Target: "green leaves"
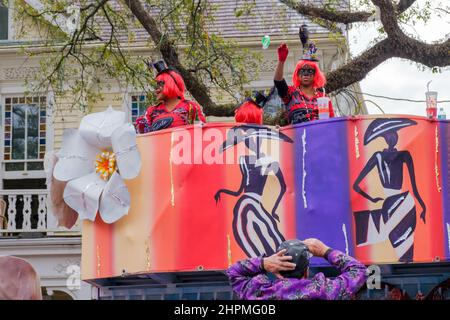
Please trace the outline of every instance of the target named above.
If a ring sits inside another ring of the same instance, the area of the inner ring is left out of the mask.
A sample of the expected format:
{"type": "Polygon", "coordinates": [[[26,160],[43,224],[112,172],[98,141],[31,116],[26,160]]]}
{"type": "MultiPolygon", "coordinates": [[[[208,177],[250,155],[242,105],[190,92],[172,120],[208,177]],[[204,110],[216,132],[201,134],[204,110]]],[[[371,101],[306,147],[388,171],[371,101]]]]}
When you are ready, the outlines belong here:
{"type": "MultiPolygon", "coordinates": [[[[157,27],[164,36],[159,43],[143,42],[142,34],[146,32],[134,16],[123,3],[105,0],[92,1],[80,0],[80,21],[79,28],[73,35],[67,35],[50,22],[48,17],[60,14],[67,15],[65,11],[70,1],[54,1],[44,0],[45,14],[19,1],[17,7],[22,16],[22,24],[25,30],[30,30],[26,27],[31,21],[39,31],[37,36],[44,49],[39,53],[41,72],[28,81],[31,91],[53,90],[56,96],[70,97],[75,107],[87,112],[86,107],[101,98],[104,91],[113,85],[122,89],[145,93],[152,100],[153,75],[148,70],[142,59],[150,54],[154,60],[161,58],[157,49],[166,42],[175,45],[182,64],[196,78],[206,84],[218,88],[224,100],[237,96],[257,73],[261,58],[260,54],[239,48],[237,43],[222,38],[214,29],[214,14],[220,4],[213,4],[206,0],[145,0],[146,7],[157,23],[157,27]],[[147,46],[147,52],[138,51],[136,46],[147,46]],[[139,39],[136,32],[140,33],[139,39]]],[[[247,1],[235,12],[238,16],[250,14],[257,2],[247,1]]],[[[25,44],[23,48],[25,54],[34,55],[25,44]]]]}

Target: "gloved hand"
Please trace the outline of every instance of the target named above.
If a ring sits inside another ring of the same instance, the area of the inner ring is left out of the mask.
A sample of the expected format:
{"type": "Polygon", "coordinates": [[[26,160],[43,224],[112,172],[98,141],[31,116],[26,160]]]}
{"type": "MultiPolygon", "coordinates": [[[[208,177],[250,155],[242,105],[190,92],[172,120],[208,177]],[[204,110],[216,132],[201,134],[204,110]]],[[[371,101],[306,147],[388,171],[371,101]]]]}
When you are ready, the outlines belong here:
{"type": "Polygon", "coordinates": [[[285,62],[289,53],[289,50],[286,44],[284,43],[282,43],[278,48],[278,60],[281,62],[285,62]]]}
{"type": "Polygon", "coordinates": [[[136,119],[135,127],[137,132],[138,133],[145,133],[145,120],[144,116],[141,116],[136,119]]]}

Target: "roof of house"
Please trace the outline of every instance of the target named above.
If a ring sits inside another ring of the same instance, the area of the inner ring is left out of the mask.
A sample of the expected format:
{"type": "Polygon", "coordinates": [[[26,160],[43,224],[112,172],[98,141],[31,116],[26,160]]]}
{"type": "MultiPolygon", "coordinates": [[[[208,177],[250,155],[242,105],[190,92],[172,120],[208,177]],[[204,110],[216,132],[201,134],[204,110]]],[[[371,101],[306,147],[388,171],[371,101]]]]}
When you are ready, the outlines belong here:
{"type": "MultiPolygon", "coordinates": [[[[262,38],[265,34],[274,37],[284,37],[298,34],[299,27],[303,24],[307,24],[309,28],[310,33],[317,34],[325,34],[330,31],[320,26],[304,16],[277,0],[260,0],[256,1],[242,0],[208,0],[214,9],[212,23],[208,24],[207,28],[210,33],[217,34],[225,38],[232,38],[236,40],[250,38],[262,38]],[[248,3],[252,3],[250,14],[236,14],[248,3]]],[[[145,41],[149,39],[149,35],[143,27],[131,29],[135,35],[134,41],[145,41]]],[[[108,35],[110,29],[108,25],[107,21],[102,21],[104,36],[108,35]]],[[[126,40],[129,34],[121,33],[119,39],[126,40]]],[[[321,6],[321,0],[310,0],[309,2],[321,6]]],[[[342,7],[348,6],[348,0],[342,0],[342,7]]],[[[118,11],[123,4],[116,2],[115,5],[118,11]]]]}
{"type": "MultiPolygon", "coordinates": [[[[326,35],[329,31],[325,28],[320,26],[301,14],[287,6],[278,0],[207,0],[212,10],[212,20],[207,20],[207,31],[235,41],[245,41],[249,39],[262,39],[263,36],[268,35],[274,38],[286,38],[298,35],[299,26],[307,24],[311,34],[319,35],[321,34],[326,35]],[[249,13],[239,14],[243,9],[250,7],[249,13]]],[[[126,42],[133,38],[132,42],[149,42],[151,39],[147,31],[134,19],[136,27],[130,27],[130,31],[134,34],[132,36],[125,30],[114,30],[119,41],[126,42]]],[[[111,28],[105,17],[101,16],[97,16],[97,22],[100,26],[100,35],[103,40],[109,39],[111,28]]],[[[129,9],[124,9],[125,4],[121,1],[117,0],[111,0],[108,4],[118,11],[129,9]]],[[[143,6],[154,12],[153,16],[158,24],[162,26],[159,16],[161,12],[156,11],[155,7],[150,7],[142,0],[143,6]]],[[[308,2],[317,6],[322,6],[322,0],[308,0],[308,2]]],[[[350,0],[341,0],[340,8],[348,7],[350,0]]],[[[11,41],[7,41],[6,45],[11,45],[11,41]]]]}
{"type": "Polygon", "coordinates": [[[236,18],[236,12],[243,7],[246,1],[226,0],[212,0],[212,2],[218,4],[217,10],[214,14],[215,21],[214,25],[210,27],[211,32],[218,34],[224,37],[261,37],[265,35],[274,36],[278,36],[298,34],[299,27],[303,24],[307,24],[311,33],[326,33],[330,31],[314,23],[309,19],[277,0],[259,0],[254,2],[254,6],[249,15],[245,14],[236,18]]]}

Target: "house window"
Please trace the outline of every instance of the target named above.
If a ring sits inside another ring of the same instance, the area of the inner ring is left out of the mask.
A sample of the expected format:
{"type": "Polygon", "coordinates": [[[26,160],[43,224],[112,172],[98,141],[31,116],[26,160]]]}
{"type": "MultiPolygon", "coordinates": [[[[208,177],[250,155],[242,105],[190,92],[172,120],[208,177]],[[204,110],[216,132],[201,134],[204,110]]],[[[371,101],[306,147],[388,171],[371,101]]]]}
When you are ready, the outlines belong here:
{"type": "Polygon", "coordinates": [[[8,20],[9,20],[8,13],[8,7],[4,6],[0,0],[0,40],[8,40],[8,25],[9,27],[8,20]]]}
{"type": "Polygon", "coordinates": [[[136,119],[140,116],[144,114],[148,106],[145,95],[133,95],[131,101],[131,117],[132,123],[135,123],[136,119]]]}
{"type": "Polygon", "coordinates": [[[273,87],[270,92],[268,96],[268,99],[264,106],[264,112],[271,115],[272,116],[276,116],[279,112],[280,110],[284,110],[284,105],[282,101],[278,95],[277,88],[273,87]]]}
{"type": "Polygon", "coordinates": [[[46,97],[7,97],[5,100],[4,123],[4,166],[5,171],[30,171],[43,170],[43,161],[46,149],[46,97]]]}

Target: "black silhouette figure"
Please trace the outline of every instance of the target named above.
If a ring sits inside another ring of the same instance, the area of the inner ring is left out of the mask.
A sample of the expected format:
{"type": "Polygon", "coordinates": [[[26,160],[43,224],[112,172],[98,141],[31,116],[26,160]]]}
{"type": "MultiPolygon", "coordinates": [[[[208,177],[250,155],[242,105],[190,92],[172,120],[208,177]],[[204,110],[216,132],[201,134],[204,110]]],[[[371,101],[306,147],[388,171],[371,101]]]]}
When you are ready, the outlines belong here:
{"type": "Polygon", "coordinates": [[[422,208],[420,217],[425,224],[426,207],[418,191],[416,183],[413,160],[409,151],[400,151],[395,148],[398,141],[397,130],[409,126],[418,125],[414,120],[398,118],[400,119],[376,119],[370,124],[365,133],[364,140],[364,146],[379,137],[383,137],[388,145],[388,149],[374,153],[361,172],[354,183],[353,189],[361,195],[374,203],[383,200],[383,207],[379,210],[355,212],[356,232],[357,244],[371,244],[381,242],[389,239],[400,261],[404,262],[413,261],[414,235],[416,224],[416,208],[414,199],[409,191],[402,191],[403,179],[403,169],[405,164],[407,168],[414,196],[422,208]],[[375,166],[387,198],[374,198],[362,190],[359,185],[362,181],[375,166]]]}
{"type": "Polygon", "coordinates": [[[242,250],[246,253],[248,257],[255,257],[265,254],[269,255],[273,254],[278,246],[285,240],[278,228],[277,224],[280,220],[276,212],[280,202],[286,190],[286,186],[283,175],[278,163],[260,151],[262,139],[275,139],[291,143],[293,142],[290,138],[283,134],[262,126],[250,125],[244,125],[231,128],[228,133],[227,140],[222,144],[221,152],[243,141],[247,148],[256,154],[252,155],[240,156],[239,161],[242,180],[240,187],[237,191],[222,189],[218,190],[215,196],[216,204],[220,199],[221,193],[227,194],[236,197],[240,196],[233,210],[233,233],[235,238],[242,250]],[[261,200],[268,176],[272,171],[278,179],[281,189],[273,208],[270,214],[263,205],[261,200]]]}

